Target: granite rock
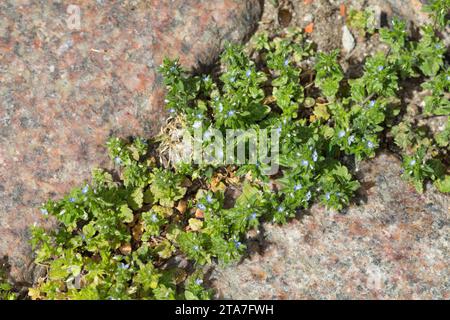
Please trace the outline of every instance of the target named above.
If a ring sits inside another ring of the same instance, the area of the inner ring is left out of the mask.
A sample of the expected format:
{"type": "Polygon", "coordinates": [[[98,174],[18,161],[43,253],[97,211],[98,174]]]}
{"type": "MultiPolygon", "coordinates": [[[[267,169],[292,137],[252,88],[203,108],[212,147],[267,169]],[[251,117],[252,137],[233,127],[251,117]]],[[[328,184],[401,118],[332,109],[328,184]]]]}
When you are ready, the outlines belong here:
{"type": "Polygon", "coordinates": [[[182,64],[195,70],[214,64],[225,41],[244,41],[256,27],[262,9],[260,0],[156,0],[92,1],[72,0],[70,5],[65,1],[4,0],[0,3],[0,257],[8,255],[12,276],[19,281],[31,282],[30,248],[27,243],[30,225],[42,222],[37,207],[48,198],[60,196],[89,177],[92,167],[108,167],[104,144],[108,136],[150,135],[157,132],[165,116],[162,108],[164,91],[161,77],[156,70],[164,56],[179,57],[182,64]]]}
{"type": "Polygon", "coordinates": [[[364,162],[360,168],[361,191],[356,200],[361,203],[352,205],[346,212],[338,213],[316,205],[302,216],[285,226],[265,224],[263,230],[247,242],[251,255],[239,264],[226,267],[217,266],[212,272],[211,278],[220,298],[243,299],[450,299],[450,276],[449,272],[450,250],[449,246],[450,224],[450,197],[439,193],[431,185],[426,193],[419,194],[400,178],[401,169],[399,160],[391,154],[382,154],[373,160],[364,162]]]}

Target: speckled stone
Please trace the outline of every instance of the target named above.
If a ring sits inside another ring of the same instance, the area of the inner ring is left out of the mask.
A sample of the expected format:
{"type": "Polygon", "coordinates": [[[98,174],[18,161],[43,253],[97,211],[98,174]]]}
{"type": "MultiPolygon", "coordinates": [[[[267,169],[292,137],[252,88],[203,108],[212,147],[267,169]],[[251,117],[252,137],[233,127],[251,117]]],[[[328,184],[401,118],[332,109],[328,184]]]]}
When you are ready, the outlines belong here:
{"type": "Polygon", "coordinates": [[[12,266],[12,274],[18,281],[29,281],[30,251],[27,242],[29,236],[28,225],[42,222],[37,207],[49,197],[58,197],[88,177],[93,166],[108,167],[104,144],[108,136],[150,135],[157,131],[165,115],[162,109],[163,94],[162,79],[156,71],[164,56],[179,57],[182,64],[196,69],[206,67],[215,61],[225,41],[242,41],[253,31],[261,13],[261,5],[259,0],[160,0],[88,1],[74,0],[69,3],[78,6],[80,14],[80,29],[74,30],[73,9],[68,9],[68,1],[24,0],[2,0],[0,4],[0,256],[7,255],[12,266]]]}
{"type": "Polygon", "coordinates": [[[362,204],[351,206],[346,213],[337,213],[316,205],[302,217],[282,227],[269,224],[264,225],[264,241],[249,243],[253,250],[251,256],[238,265],[215,268],[211,277],[220,298],[244,299],[450,299],[450,197],[441,194],[431,187],[425,194],[419,194],[409,185],[400,179],[400,164],[395,156],[383,154],[361,165],[362,190],[357,200],[362,204]]]}

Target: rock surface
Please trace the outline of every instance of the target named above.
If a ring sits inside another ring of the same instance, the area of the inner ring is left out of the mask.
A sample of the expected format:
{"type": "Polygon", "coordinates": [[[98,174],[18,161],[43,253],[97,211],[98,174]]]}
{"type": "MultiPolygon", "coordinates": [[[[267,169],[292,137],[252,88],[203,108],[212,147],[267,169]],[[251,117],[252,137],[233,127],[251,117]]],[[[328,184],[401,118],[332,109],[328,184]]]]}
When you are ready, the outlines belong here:
{"type": "Polygon", "coordinates": [[[88,178],[93,167],[108,165],[104,145],[108,136],[148,135],[156,132],[164,118],[162,110],[163,91],[161,78],[156,71],[164,56],[179,57],[182,64],[195,69],[210,65],[216,60],[224,41],[243,41],[255,27],[262,10],[260,0],[201,0],[71,1],[71,7],[64,1],[5,0],[0,3],[0,257],[8,255],[13,277],[20,281],[30,281],[29,264],[30,251],[27,242],[29,236],[28,225],[41,222],[37,207],[49,197],[57,197],[88,178]]]}
{"type": "Polygon", "coordinates": [[[345,52],[349,53],[354,49],[355,45],[356,45],[355,40],[352,34],[346,25],[344,25],[342,29],[342,45],[345,52]]]}
{"type": "Polygon", "coordinates": [[[216,269],[211,276],[220,298],[243,299],[450,299],[450,250],[449,246],[450,224],[450,197],[442,195],[433,189],[421,195],[415,192],[413,188],[400,179],[400,163],[393,155],[382,154],[375,159],[362,164],[360,169],[362,188],[359,200],[366,199],[366,203],[351,206],[345,214],[332,212],[316,205],[302,217],[285,226],[265,225],[264,241],[247,243],[249,247],[259,247],[260,253],[254,253],[240,264],[216,269]]]}

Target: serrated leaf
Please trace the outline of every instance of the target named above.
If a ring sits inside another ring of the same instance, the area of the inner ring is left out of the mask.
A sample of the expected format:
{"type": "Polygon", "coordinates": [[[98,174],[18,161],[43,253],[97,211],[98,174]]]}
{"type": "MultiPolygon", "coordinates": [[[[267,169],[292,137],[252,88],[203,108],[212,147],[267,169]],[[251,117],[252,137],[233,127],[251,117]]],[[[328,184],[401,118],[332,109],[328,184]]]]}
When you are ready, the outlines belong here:
{"type": "Polygon", "coordinates": [[[120,209],[121,219],[122,217],[123,222],[127,223],[131,223],[133,221],[134,217],[133,212],[128,206],[128,205],[125,204],[121,206],[120,209]]]}
{"type": "Polygon", "coordinates": [[[195,218],[191,218],[188,220],[189,226],[193,231],[198,231],[202,229],[203,225],[203,221],[200,220],[195,218]]]}
{"type": "Polygon", "coordinates": [[[330,114],[328,112],[327,106],[322,104],[318,104],[320,105],[316,105],[313,112],[318,119],[322,119],[327,120],[330,118],[330,114]]]}
{"type": "Polygon", "coordinates": [[[142,188],[137,188],[132,192],[128,201],[129,206],[134,210],[137,210],[141,208],[143,204],[144,197],[142,188]]]}

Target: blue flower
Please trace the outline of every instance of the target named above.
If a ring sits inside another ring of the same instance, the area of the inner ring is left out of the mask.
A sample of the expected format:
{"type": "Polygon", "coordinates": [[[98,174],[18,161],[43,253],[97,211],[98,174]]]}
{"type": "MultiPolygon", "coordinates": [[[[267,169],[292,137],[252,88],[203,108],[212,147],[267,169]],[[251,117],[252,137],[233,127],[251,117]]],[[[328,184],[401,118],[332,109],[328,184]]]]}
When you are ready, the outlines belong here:
{"type": "Polygon", "coordinates": [[[205,131],[204,136],[203,136],[205,140],[209,139],[211,137],[212,133],[209,129],[208,131],[205,131]]]}
{"type": "Polygon", "coordinates": [[[378,66],[377,70],[379,71],[383,71],[384,70],[384,66],[378,66]]]}
{"type": "Polygon", "coordinates": [[[345,132],[346,131],[343,130],[339,131],[338,136],[340,138],[344,137],[345,136],[345,132]]]}
{"type": "Polygon", "coordinates": [[[355,138],[354,135],[352,135],[348,137],[348,144],[350,145],[354,142],[355,138]]]}
{"type": "Polygon", "coordinates": [[[223,110],[223,104],[221,103],[220,102],[219,106],[218,110],[219,108],[219,112],[222,112],[223,110]]]}
{"type": "Polygon", "coordinates": [[[447,81],[450,81],[450,75],[449,75],[446,77],[447,81]]]}
{"type": "Polygon", "coordinates": [[[203,80],[206,81],[210,80],[209,79],[209,75],[205,75],[207,76],[203,76],[203,80]]]}
{"type": "Polygon", "coordinates": [[[154,223],[158,222],[158,218],[156,214],[152,214],[151,219],[152,222],[154,223]]]}
{"type": "Polygon", "coordinates": [[[410,161],[409,164],[410,166],[414,166],[416,163],[416,159],[415,161],[414,159],[410,161]]]}
{"type": "Polygon", "coordinates": [[[283,213],[284,209],[282,206],[279,206],[277,210],[277,211],[281,213],[282,211],[283,213]]]}
{"type": "Polygon", "coordinates": [[[47,209],[43,208],[40,209],[42,215],[47,216],[48,214],[48,213],[47,209]]]}
{"type": "Polygon", "coordinates": [[[374,146],[373,142],[369,141],[367,143],[367,147],[370,149],[374,148],[374,146]]]}
{"type": "Polygon", "coordinates": [[[195,282],[197,285],[201,285],[203,282],[203,280],[201,279],[196,279],[195,282]]]}
{"type": "Polygon", "coordinates": [[[122,161],[121,162],[120,156],[119,158],[118,156],[114,158],[114,162],[118,165],[120,165],[122,161]]]}
{"type": "Polygon", "coordinates": [[[193,128],[196,129],[200,128],[202,126],[202,122],[200,121],[195,121],[193,125],[193,128]]]}
{"type": "Polygon", "coordinates": [[[228,110],[228,116],[230,116],[230,117],[234,116],[235,112],[234,110],[230,110],[229,112],[228,110]]]}
{"type": "Polygon", "coordinates": [[[253,220],[257,218],[257,214],[253,212],[250,216],[251,217],[249,218],[253,220]]]}
{"type": "Polygon", "coordinates": [[[194,245],[193,248],[194,251],[198,251],[199,250],[199,246],[198,245],[194,245]]]}
{"type": "Polygon", "coordinates": [[[284,64],[284,66],[287,66],[289,63],[289,59],[285,59],[284,64]]]}
{"type": "Polygon", "coordinates": [[[439,43],[435,45],[435,48],[439,50],[440,48],[441,50],[441,45],[439,43]]]}
{"type": "Polygon", "coordinates": [[[280,125],[278,128],[276,128],[277,133],[280,134],[281,134],[282,128],[280,125]]]}
{"type": "Polygon", "coordinates": [[[306,194],[306,201],[309,201],[311,198],[311,193],[309,190],[306,194]]]}
{"type": "Polygon", "coordinates": [[[129,268],[129,264],[126,264],[122,262],[119,264],[119,268],[123,270],[125,270],[129,268]]]}
{"type": "Polygon", "coordinates": [[[231,77],[230,80],[230,82],[234,83],[235,81],[235,77],[231,77]]]}
{"type": "Polygon", "coordinates": [[[213,200],[212,196],[208,194],[206,197],[206,201],[209,203],[212,203],[213,201],[213,200]]]}
{"type": "Polygon", "coordinates": [[[197,114],[197,116],[195,116],[199,119],[202,119],[203,117],[203,115],[201,114],[197,114]]]}
{"type": "Polygon", "coordinates": [[[250,77],[252,71],[249,69],[248,71],[247,69],[246,76],[249,77],[250,77]]]}
{"type": "Polygon", "coordinates": [[[312,155],[312,158],[315,163],[318,159],[318,154],[316,150],[315,149],[312,155]]]}
{"type": "Polygon", "coordinates": [[[298,190],[302,189],[302,185],[300,184],[298,184],[294,186],[294,191],[298,191],[298,190]]]}
{"type": "Polygon", "coordinates": [[[370,107],[373,107],[375,104],[375,100],[371,100],[369,104],[370,107]]]}
{"type": "Polygon", "coordinates": [[[330,194],[328,191],[325,195],[325,198],[328,200],[330,200],[330,194]]]}
{"type": "Polygon", "coordinates": [[[84,194],[86,194],[88,192],[89,188],[89,186],[87,185],[83,187],[82,192],[84,194]]]}
{"type": "Polygon", "coordinates": [[[206,208],[204,204],[200,203],[198,205],[197,203],[197,208],[203,211],[207,209],[206,208]]]}
{"type": "Polygon", "coordinates": [[[168,113],[174,113],[175,111],[175,109],[174,108],[170,108],[168,111],[170,112],[168,113]]]}
{"type": "Polygon", "coordinates": [[[235,246],[238,250],[241,246],[241,242],[240,242],[236,240],[234,240],[235,246]]]}
{"type": "Polygon", "coordinates": [[[72,203],[74,203],[76,201],[75,198],[71,197],[70,199],[69,197],[69,201],[72,203]]]}
{"type": "Polygon", "coordinates": [[[310,163],[306,160],[302,160],[301,163],[302,166],[308,166],[309,164],[310,163]]]}

